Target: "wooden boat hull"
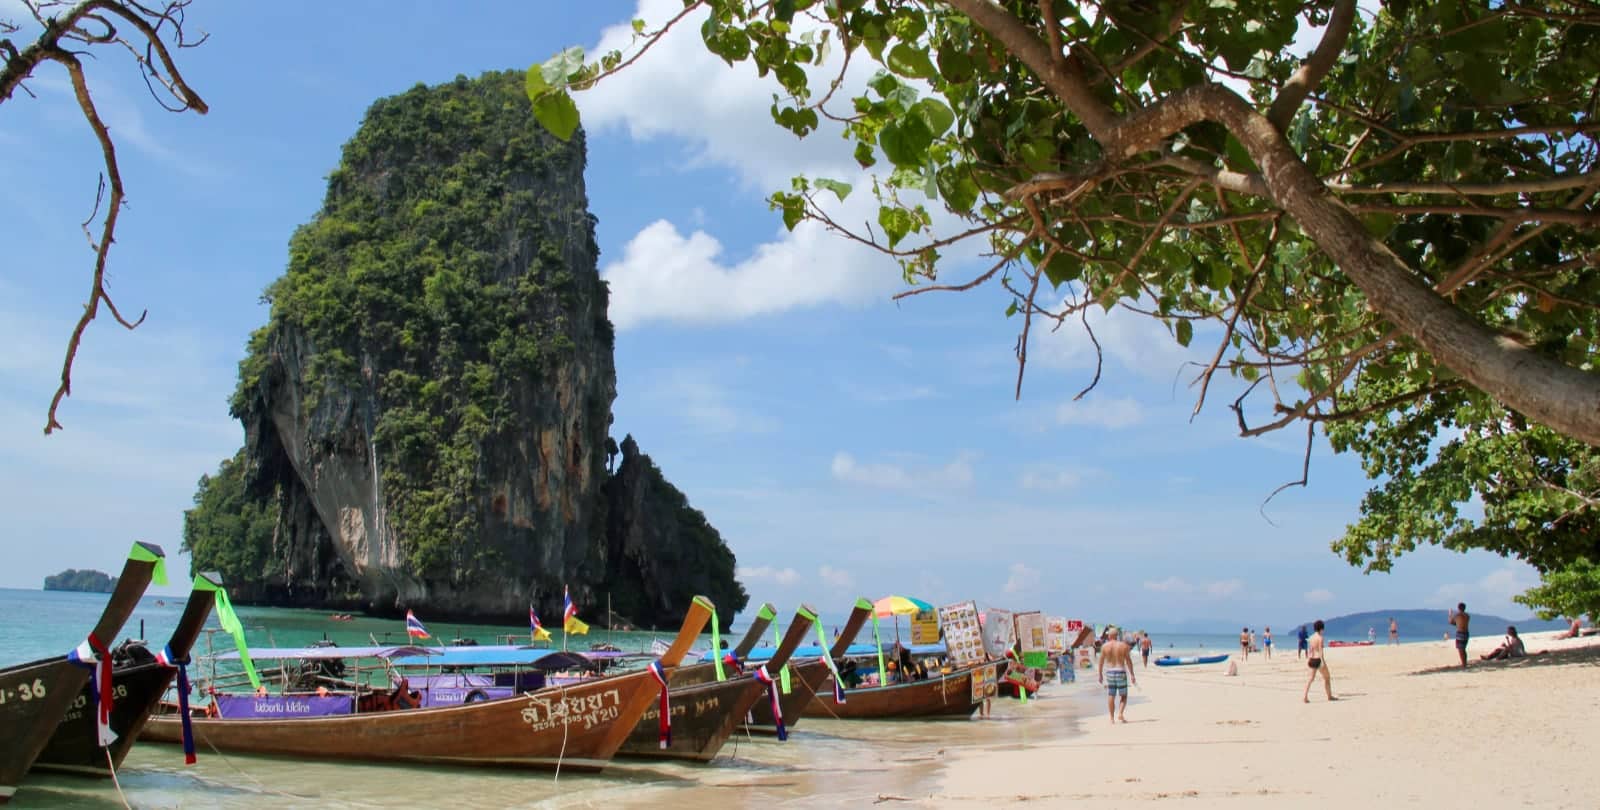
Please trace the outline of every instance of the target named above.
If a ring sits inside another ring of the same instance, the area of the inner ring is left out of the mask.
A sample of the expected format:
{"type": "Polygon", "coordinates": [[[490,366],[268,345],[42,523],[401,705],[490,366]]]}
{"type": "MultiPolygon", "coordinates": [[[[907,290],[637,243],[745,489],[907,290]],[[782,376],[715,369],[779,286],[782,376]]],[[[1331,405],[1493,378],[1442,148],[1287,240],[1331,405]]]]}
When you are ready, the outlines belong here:
{"type": "MultiPolygon", "coordinates": [[[[231,720],[222,718],[194,719],[193,728],[198,748],[214,747],[220,751],[310,757],[319,760],[356,760],[601,771],[657,698],[659,686],[647,669],[637,671],[529,692],[516,697],[447,706],[360,714],[286,719],[231,720]]],[[[702,597],[695,597],[676,640],[660,661],[669,668],[680,662],[709,618],[712,606],[702,597]]],[[[170,744],[181,740],[180,718],[173,716],[152,717],[141,738],[170,744]]]]}
{"type": "MultiPolygon", "coordinates": [[[[0,805],[8,802],[23,778],[51,738],[61,720],[89,682],[89,669],[68,662],[65,654],[28,663],[0,669],[0,740],[0,805]]],[[[133,611],[153,575],[156,562],[129,557],[116,587],[92,633],[94,637],[103,640],[114,639],[133,611]]],[[[139,544],[157,559],[164,556],[158,546],[139,544]]]]}
{"type": "Polygon", "coordinates": [[[909,683],[846,690],[846,703],[835,703],[830,685],[819,689],[804,709],[804,716],[846,719],[871,719],[961,717],[970,716],[982,702],[982,697],[973,695],[973,673],[989,668],[987,681],[991,684],[1000,664],[990,663],[958,670],[949,674],[909,683]]]}
{"type": "MultiPolygon", "coordinates": [[[[779,705],[787,728],[792,730],[801,720],[803,711],[820,689],[824,688],[830,676],[826,664],[819,658],[791,664],[791,692],[780,694],[779,705]]],[[[758,700],[750,709],[747,722],[740,729],[755,734],[775,735],[777,730],[770,706],[767,700],[758,700]]],[[[824,697],[831,703],[831,687],[827,687],[824,697]]]]}
{"type": "MultiPolygon", "coordinates": [[[[599,772],[603,769],[640,715],[656,696],[656,683],[642,671],[529,693],[517,697],[434,708],[278,720],[256,719],[195,718],[192,723],[197,749],[234,753],[271,754],[330,760],[355,760],[542,768],[599,772]]],[[[140,739],[169,743],[181,743],[181,720],[175,715],[151,716],[140,739]]]]}
{"type": "Polygon", "coordinates": [[[706,762],[712,760],[740,724],[751,707],[764,698],[765,686],[751,676],[746,675],[720,682],[703,682],[680,689],[673,687],[670,692],[671,728],[672,745],[664,749],[659,746],[659,702],[644,713],[617,754],[637,758],[667,758],[706,762]]]}
{"type": "MultiPolygon", "coordinates": [[[[119,767],[177,674],[177,669],[163,666],[154,660],[155,653],[147,649],[142,651],[146,657],[138,663],[116,666],[113,675],[115,701],[111,717],[111,728],[118,736],[109,747],[100,747],[87,683],[66,713],[34,765],[38,769],[105,777],[112,774],[107,761],[119,767]]],[[[209,615],[214,601],[210,592],[196,589],[191,594],[178,624],[167,645],[177,660],[187,658],[209,615]]],[[[222,583],[219,574],[204,574],[216,584],[222,583]]]]}

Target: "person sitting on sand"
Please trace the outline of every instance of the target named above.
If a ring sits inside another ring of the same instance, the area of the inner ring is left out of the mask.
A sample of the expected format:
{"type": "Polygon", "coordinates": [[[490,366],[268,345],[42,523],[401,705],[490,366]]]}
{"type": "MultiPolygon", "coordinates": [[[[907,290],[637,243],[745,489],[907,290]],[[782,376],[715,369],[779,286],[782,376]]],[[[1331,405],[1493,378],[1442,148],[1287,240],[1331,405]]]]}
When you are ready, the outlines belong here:
{"type": "Polygon", "coordinates": [[[1502,644],[1491,652],[1480,656],[1480,660],[1502,660],[1525,657],[1527,653],[1523,642],[1514,626],[1508,626],[1507,633],[1502,644]]]}
{"type": "Polygon", "coordinates": [[[1552,637],[1558,640],[1576,638],[1582,634],[1582,621],[1581,617],[1572,617],[1568,630],[1552,637]]]}

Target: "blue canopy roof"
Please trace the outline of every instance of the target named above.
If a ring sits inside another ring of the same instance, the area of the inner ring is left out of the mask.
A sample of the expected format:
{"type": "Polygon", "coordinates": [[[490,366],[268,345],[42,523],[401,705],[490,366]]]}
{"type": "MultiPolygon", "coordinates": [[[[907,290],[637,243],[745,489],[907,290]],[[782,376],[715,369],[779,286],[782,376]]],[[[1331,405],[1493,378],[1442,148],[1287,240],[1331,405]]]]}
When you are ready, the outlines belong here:
{"type": "MultiPolygon", "coordinates": [[[[255,660],[320,660],[362,658],[376,658],[393,659],[406,656],[432,656],[438,654],[439,649],[408,645],[392,646],[342,647],[333,646],[292,648],[251,648],[250,657],[255,660]]],[[[217,660],[238,660],[240,656],[237,651],[216,654],[217,660]]]]}
{"type": "MultiPolygon", "coordinates": [[[[466,646],[430,650],[429,654],[394,658],[395,665],[460,666],[508,666],[529,665],[561,651],[545,648],[510,647],[504,646],[466,646]]],[[[574,651],[568,655],[581,655],[574,651]]]]}

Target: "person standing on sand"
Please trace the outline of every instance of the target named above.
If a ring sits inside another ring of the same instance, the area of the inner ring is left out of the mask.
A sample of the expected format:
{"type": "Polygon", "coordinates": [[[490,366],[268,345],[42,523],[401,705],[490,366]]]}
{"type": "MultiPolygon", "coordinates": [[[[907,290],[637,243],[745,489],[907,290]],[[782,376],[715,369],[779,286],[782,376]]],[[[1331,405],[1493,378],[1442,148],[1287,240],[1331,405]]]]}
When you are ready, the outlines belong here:
{"type": "Polygon", "coordinates": [[[1298,639],[1297,654],[1297,660],[1299,660],[1302,654],[1306,653],[1308,649],[1308,633],[1305,625],[1301,625],[1298,630],[1297,639],[1298,639]]]}
{"type": "Polygon", "coordinates": [[[1264,628],[1263,638],[1264,650],[1266,656],[1270,661],[1272,650],[1272,636],[1270,626],[1264,628]]]}
{"type": "Polygon", "coordinates": [[[1153,641],[1147,632],[1141,631],[1140,648],[1143,661],[1143,666],[1147,668],[1153,645],[1153,641]]]}
{"type": "Polygon", "coordinates": [[[1248,660],[1251,644],[1249,628],[1246,627],[1242,629],[1239,639],[1242,653],[1244,660],[1248,660]]]}
{"type": "Polygon", "coordinates": [[[1108,639],[1102,647],[1099,663],[1099,681],[1106,686],[1108,697],[1108,708],[1113,725],[1119,719],[1126,724],[1125,714],[1130,678],[1135,686],[1137,682],[1131,663],[1131,647],[1120,639],[1120,630],[1113,626],[1109,631],[1108,639]],[[1117,699],[1120,695],[1122,709],[1118,712],[1117,699]]]}
{"type": "Polygon", "coordinates": [[[1376,632],[1374,627],[1369,626],[1368,645],[1375,644],[1376,632]]]}
{"type": "Polygon", "coordinates": [[[1324,658],[1324,623],[1320,620],[1316,620],[1313,626],[1315,633],[1309,638],[1308,659],[1308,665],[1311,671],[1303,695],[1303,702],[1309,703],[1309,690],[1320,672],[1323,679],[1328,701],[1338,700],[1333,695],[1331,689],[1331,674],[1324,658]]]}
{"type": "Polygon", "coordinates": [[[1466,650],[1470,636],[1470,616],[1466,611],[1464,602],[1458,604],[1457,609],[1448,613],[1447,621],[1455,627],[1455,643],[1458,653],[1461,667],[1464,669],[1468,667],[1466,650]]]}
{"type": "Polygon", "coordinates": [[[1389,643],[1392,645],[1398,645],[1398,626],[1395,618],[1391,617],[1389,625],[1389,643]]]}

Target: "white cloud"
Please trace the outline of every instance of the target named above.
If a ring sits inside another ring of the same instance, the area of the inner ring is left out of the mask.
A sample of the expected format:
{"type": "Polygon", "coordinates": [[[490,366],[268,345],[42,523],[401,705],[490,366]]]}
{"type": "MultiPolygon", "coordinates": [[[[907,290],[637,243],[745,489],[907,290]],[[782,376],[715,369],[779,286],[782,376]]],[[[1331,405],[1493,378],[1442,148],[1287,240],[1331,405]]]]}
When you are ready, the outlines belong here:
{"type": "Polygon", "coordinates": [[[1003,591],[1007,594],[1018,594],[1033,590],[1041,582],[1041,576],[1038,571],[1022,563],[1013,563],[1010,567],[1010,575],[1003,587],[1003,591]]]}
{"type": "Polygon", "coordinates": [[[1215,598],[1225,598],[1236,594],[1243,588],[1243,582],[1238,579],[1225,580],[1212,582],[1207,585],[1205,590],[1208,595],[1215,598]]]}
{"type": "MultiPolygon", "coordinates": [[[[1155,319],[1118,307],[1107,313],[1096,305],[1088,311],[1087,322],[1100,346],[1108,367],[1115,366],[1150,379],[1170,384],[1174,374],[1185,362],[1198,359],[1198,353],[1178,344],[1164,323],[1155,319]]],[[[1092,371],[1096,363],[1095,346],[1077,318],[1068,321],[1057,330],[1036,330],[1029,349],[1029,364],[1050,368],[1092,371]]],[[[1204,345],[1202,330],[1197,329],[1192,346],[1204,345]]]]}
{"type": "Polygon", "coordinates": [[[1243,587],[1243,582],[1238,579],[1219,580],[1206,583],[1194,583],[1175,575],[1159,581],[1144,581],[1144,589],[1160,593],[1179,594],[1195,594],[1202,593],[1211,598],[1222,599],[1236,595],[1243,587]]]}
{"type": "MultiPolygon", "coordinates": [[[[700,229],[686,236],[665,219],[646,226],[625,245],[621,259],[605,266],[601,273],[610,286],[610,318],[618,330],[627,330],[652,322],[691,323],[725,323],[789,310],[828,304],[861,304],[882,299],[902,282],[898,264],[876,251],[833,234],[814,222],[801,223],[793,232],[782,233],[773,241],[761,245],[744,261],[728,262],[723,259],[721,242],[700,229]]],[[[846,205],[853,206],[858,198],[870,201],[870,194],[854,194],[846,205]]]]}
{"type": "Polygon", "coordinates": [[[840,451],[834,457],[831,464],[831,472],[834,478],[843,482],[895,490],[917,490],[965,488],[971,485],[974,479],[972,464],[976,454],[962,453],[949,463],[935,466],[911,466],[889,463],[860,463],[851,454],[840,451]]]}
{"type": "Polygon", "coordinates": [[[669,412],[677,414],[701,434],[720,435],[766,433],[776,430],[778,424],[774,419],[738,405],[733,394],[727,387],[712,381],[708,373],[697,370],[680,369],[668,372],[666,378],[648,389],[648,396],[652,399],[665,403],[669,412]]]}
{"type": "Polygon", "coordinates": [[[1168,578],[1158,581],[1147,581],[1143,582],[1145,589],[1162,593],[1188,593],[1194,591],[1194,586],[1178,576],[1169,576],[1168,578]]]}
{"type": "Polygon", "coordinates": [[[1075,488],[1086,480],[1099,474],[1097,469],[1066,466],[1041,465],[1030,465],[1019,475],[1019,486],[1024,490],[1047,491],[1061,491],[1075,488]]]}
{"type": "Polygon", "coordinates": [[[1330,590],[1319,588],[1308,591],[1303,594],[1304,600],[1309,604],[1320,604],[1329,602],[1333,600],[1334,595],[1330,590]]]}
{"type": "Polygon", "coordinates": [[[781,568],[766,566],[745,567],[741,566],[737,570],[736,574],[738,579],[750,581],[769,581],[776,584],[785,586],[794,584],[799,581],[800,575],[795,569],[788,567],[781,568]]]}
{"type": "Polygon", "coordinates": [[[1130,398],[1101,399],[1091,396],[1081,400],[1064,402],[1056,409],[1055,420],[1059,425],[1083,425],[1117,429],[1133,426],[1143,421],[1143,409],[1139,402],[1130,398]]]}
{"type": "Polygon", "coordinates": [[[938,391],[930,385],[887,385],[875,387],[865,386],[847,381],[840,383],[841,389],[855,400],[870,404],[886,404],[924,400],[938,397],[938,391]]]}
{"type": "Polygon", "coordinates": [[[853,576],[846,570],[837,569],[827,565],[822,565],[818,571],[818,576],[825,584],[837,588],[848,588],[853,586],[854,582],[853,576]]]}

